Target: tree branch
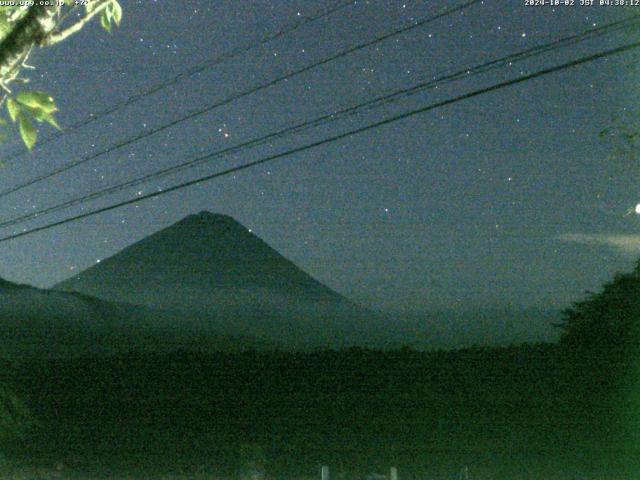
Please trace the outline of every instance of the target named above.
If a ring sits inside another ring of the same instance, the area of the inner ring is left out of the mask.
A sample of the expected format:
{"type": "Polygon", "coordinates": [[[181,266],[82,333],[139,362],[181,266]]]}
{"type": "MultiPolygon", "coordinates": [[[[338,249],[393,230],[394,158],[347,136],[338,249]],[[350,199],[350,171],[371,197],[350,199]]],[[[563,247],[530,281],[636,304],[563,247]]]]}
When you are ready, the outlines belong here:
{"type": "Polygon", "coordinates": [[[80,20],[63,31],[50,33],[40,44],[44,46],[50,46],[60,42],[82,29],[94,17],[105,9],[112,0],[98,0],[98,6],[80,20]]]}
{"type": "Polygon", "coordinates": [[[17,75],[23,60],[32,47],[36,44],[40,44],[55,27],[55,22],[54,17],[58,7],[36,4],[28,8],[28,12],[18,21],[13,29],[0,43],[0,82],[6,82],[17,75]]]}
{"type": "Polygon", "coordinates": [[[9,22],[13,23],[19,20],[19,19],[29,7],[27,6],[22,6],[18,8],[17,8],[9,18],[9,22]]]}

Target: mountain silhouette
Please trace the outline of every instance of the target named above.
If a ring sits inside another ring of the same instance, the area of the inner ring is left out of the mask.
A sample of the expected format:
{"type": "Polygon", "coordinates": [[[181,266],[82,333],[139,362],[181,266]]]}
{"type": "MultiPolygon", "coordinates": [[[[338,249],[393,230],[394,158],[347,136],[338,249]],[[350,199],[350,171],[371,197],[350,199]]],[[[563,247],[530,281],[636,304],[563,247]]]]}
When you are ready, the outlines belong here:
{"type": "Polygon", "coordinates": [[[173,315],[184,327],[197,331],[249,336],[288,347],[342,346],[368,343],[370,336],[367,321],[371,314],[313,278],[231,217],[225,215],[203,212],[190,216],[134,244],[54,287],[56,290],[81,293],[104,300],[147,307],[173,315]]]}
{"type": "Polygon", "coordinates": [[[79,294],[49,291],[0,279],[0,358],[51,357],[65,357],[92,354],[110,354],[129,351],[132,346],[131,341],[138,341],[135,329],[140,333],[144,325],[134,307],[113,304],[79,294]]]}
{"type": "Polygon", "coordinates": [[[157,353],[189,350],[200,351],[234,351],[266,347],[264,343],[248,336],[227,336],[215,331],[203,331],[177,324],[173,316],[160,311],[140,306],[102,300],[82,293],[41,289],[26,285],[16,284],[0,278],[0,359],[72,358],[99,355],[113,355],[133,353],[157,353]]]}

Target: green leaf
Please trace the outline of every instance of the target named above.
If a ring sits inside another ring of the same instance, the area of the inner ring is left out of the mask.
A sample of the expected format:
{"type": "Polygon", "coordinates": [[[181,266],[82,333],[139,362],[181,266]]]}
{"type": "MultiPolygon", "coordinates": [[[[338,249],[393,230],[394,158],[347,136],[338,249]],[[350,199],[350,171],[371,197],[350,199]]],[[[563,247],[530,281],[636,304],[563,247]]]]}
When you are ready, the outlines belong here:
{"type": "Polygon", "coordinates": [[[47,114],[45,118],[44,117],[44,121],[48,123],[56,129],[61,131],[62,129],[57,122],[53,114],[47,114]]]}
{"type": "Polygon", "coordinates": [[[40,109],[30,109],[29,112],[38,122],[46,122],[61,131],[61,128],[57,122],[52,112],[46,112],[40,109]]]}
{"type": "Polygon", "coordinates": [[[102,26],[107,32],[111,33],[111,20],[110,15],[108,11],[108,7],[101,13],[100,17],[100,21],[102,26]]]}
{"type": "Polygon", "coordinates": [[[46,93],[41,91],[21,91],[16,95],[16,100],[21,104],[31,108],[39,109],[45,112],[50,113],[57,111],[57,108],[52,97],[46,93]]]}
{"type": "Polygon", "coordinates": [[[30,151],[36,143],[37,136],[37,132],[33,125],[26,115],[21,111],[18,117],[20,135],[21,135],[23,141],[30,151]]]}
{"type": "Polygon", "coordinates": [[[8,98],[7,101],[7,109],[10,117],[13,122],[16,122],[17,119],[19,114],[20,114],[21,108],[12,98],[8,98]]]}
{"type": "Polygon", "coordinates": [[[113,0],[110,6],[112,10],[112,17],[116,25],[119,26],[121,22],[122,16],[122,8],[118,1],[117,0],[113,0]]]}

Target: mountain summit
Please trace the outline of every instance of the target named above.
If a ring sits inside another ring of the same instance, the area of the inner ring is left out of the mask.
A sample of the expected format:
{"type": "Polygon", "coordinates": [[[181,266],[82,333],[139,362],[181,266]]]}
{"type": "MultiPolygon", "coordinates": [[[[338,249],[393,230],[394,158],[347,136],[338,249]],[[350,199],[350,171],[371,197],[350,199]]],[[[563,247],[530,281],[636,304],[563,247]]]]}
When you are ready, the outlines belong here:
{"type": "Polygon", "coordinates": [[[202,212],[190,216],[132,245],[56,286],[58,290],[82,292],[102,299],[163,308],[187,302],[193,307],[199,304],[208,304],[215,299],[224,301],[234,297],[268,291],[272,294],[292,296],[304,295],[308,300],[323,301],[345,301],[339,295],[315,280],[277,252],[230,216],[202,212]]]}
{"type": "Polygon", "coordinates": [[[104,300],[121,302],[174,312],[184,321],[217,328],[225,333],[257,336],[266,341],[285,340],[286,344],[339,346],[361,342],[366,331],[365,320],[367,312],[313,278],[276,251],[234,219],[226,215],[202,212],[188,217],[132,245],[56,286],[57,290],[81,292],[104,300]]]}

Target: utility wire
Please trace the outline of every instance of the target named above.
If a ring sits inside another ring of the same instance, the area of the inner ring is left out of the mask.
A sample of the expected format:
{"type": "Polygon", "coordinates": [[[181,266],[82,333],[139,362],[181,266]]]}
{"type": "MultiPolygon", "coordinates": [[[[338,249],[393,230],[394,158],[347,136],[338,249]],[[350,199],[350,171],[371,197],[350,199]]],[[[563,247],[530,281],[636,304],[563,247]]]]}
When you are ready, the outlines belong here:
{"type": "Polygon", "coordinates": [[[29,180],[0,192],[0,198],[16,192],[30,186],[65,172],[99,157],[117,150],[191,119],[199,116],[244,97],[258,92],[303,73],[388,39],[465,9],[484,0],[471,0],[458,6],[450,8],[440,13],[421,20],[356,46],[348,49],[317,62],[293,71],[268,82],[229,97],[216,103],[198,109],[180,118],[120,142],[110,147],[76,161],[62,166],[52,171],[29,180]]]}
{"type": "MultiPolygon", "coordinates": [[[[148,88],[133,94],[124,100],[114,104],[99,112],[90,114],[77,122],[67,127],[63,131],[55,133],[35,144],[37,149],[67,134],[120,110],[162,90],[178,83],[182,80],[196,75],[252,50],[263,46],[277,39],[295,31],[308,24],[332,15],[341,10],[354,4],[354,0],[338,2],[335,6],[314,15],[301,17],[291,24],[276,32],[265,36],[255,43],[233,49],[220,55],[200,63],[186,70],[179,73],[173,77],[148,88]]],[[[25,155],[29,152],[21,151],[4,159],[6,163],[25,155]]]]}
{"type": "Polygon", "coordinates": [[[405,97],[463,78],[469,78],[492,70],[564,47],[570,46],[583,41],[593,39],[620,29],[633,26],[640,21],[640,15],[594,28],[521,51],[468,68],[461,69],[451,74],[441,76],[429,81],[420,83],[412,87],[393,92],[353,106],[303,122],[251,140],[153,172],[141,176],[88,194],[84,194],[57,204],[1,221],[0,228],[13,225],[102,197],[135,186],[209,162],[215,159],[237,153],[246,149],[261,145],[291,133],[298,133],[369,109],[393,102],[405,97]]]}
{"type": "Polygon", "coordinates": [[[162,191],[139,196],[54,222],[0,238],[0,243],[5,242],[58,226],[93,216],[125,206],[138,203],[144,200],[157,197],[195,185],[283,158],[352,136],[420,114],[510,86],[597,60],[626,52],[640,47],[640,41],[590,55],[513,79],[502,82],[445,100],[431,104],[400,114],[336,135],[251,162],[230,168],[175,185],[162,191]]]}

